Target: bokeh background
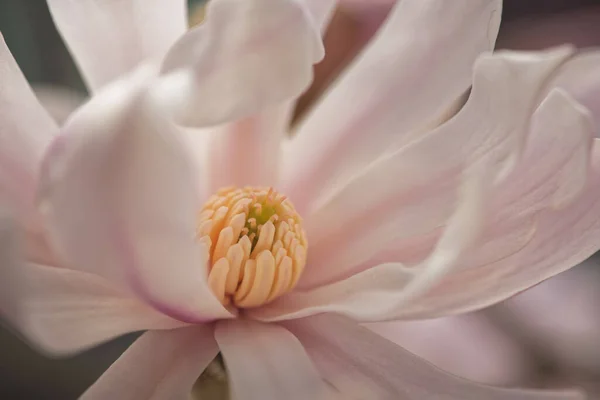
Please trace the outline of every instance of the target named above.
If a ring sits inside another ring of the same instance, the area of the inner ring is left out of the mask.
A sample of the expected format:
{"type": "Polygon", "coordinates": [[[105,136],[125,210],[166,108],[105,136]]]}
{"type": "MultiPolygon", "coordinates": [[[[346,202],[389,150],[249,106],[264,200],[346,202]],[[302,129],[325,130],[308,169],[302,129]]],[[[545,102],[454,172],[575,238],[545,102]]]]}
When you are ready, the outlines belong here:
{"type": "MultiPolygon", "coordinates": [[[[580,386],[589,391],[591,400],[600,400],[600,257],[595,256],[582,265],[510,300],[486,310],[464,316],[382,327],[374,324],[370,327],[444,369],[473,380],[498,385],[545,388],[552,387],[580,386]]],[[[63,120],[75,106],[85,100],[86,91],[79,74],[53,24],[44,0],[0,0],[0,30],[17,61],[41,99],[57,119],[63,120]]],[[[0,399],[75,399],[124,351],[137,335],[128,335],[69,359],[49,359],[29,348],[7,328],[0,328],[0,399]]],[[[497,47],[529,50],[570,43],[582,48],[600,45],[600,0],[505,0],[503,20],[497,47]]],[[[316,82],[298,104],[297,117],[301,117],[324,89],[363,47],[387,13],[390,1],[355,0],[345,3],[341,5],[334,17],[326,38],[327,57],[316,68],[316,82]]],[[[202,0],[190,1],[192,24],[202,19],[202,0]]]]}

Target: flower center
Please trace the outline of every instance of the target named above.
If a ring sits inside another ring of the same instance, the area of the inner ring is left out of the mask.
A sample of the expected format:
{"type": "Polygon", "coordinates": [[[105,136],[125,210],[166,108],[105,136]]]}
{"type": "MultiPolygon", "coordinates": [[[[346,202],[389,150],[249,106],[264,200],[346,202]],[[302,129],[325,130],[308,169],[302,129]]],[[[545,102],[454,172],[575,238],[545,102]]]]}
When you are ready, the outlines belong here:
{"type": "Polygon", "coordinates": [[[224,305],[233,304],[240,308],[256,307],[269,302],[289,291],[295,286],[306,264],[307,241],[301,225],[301,219],[291,202],[271,188],[246,187],[242,189],[236,188],[226,188],[220,190],[206,202],[200,213],[197,231],[197,239],[205,243],[210,250],[210,263],[208,281],[210,288],[224,305]]]}

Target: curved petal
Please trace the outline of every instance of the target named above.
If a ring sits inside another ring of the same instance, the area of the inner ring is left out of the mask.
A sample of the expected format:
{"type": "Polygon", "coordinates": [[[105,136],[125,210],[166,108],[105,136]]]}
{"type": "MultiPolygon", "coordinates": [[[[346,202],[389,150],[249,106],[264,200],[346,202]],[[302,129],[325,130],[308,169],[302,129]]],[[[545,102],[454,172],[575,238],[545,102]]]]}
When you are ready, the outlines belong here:
{"type": "MultiPolygon", "coordinates": [[[[305,227],[311,245],[307,267],[298,286],[306,288],[345,277],[374,264],[363,264],[392,244],[398,253],[415,251],[414,240],[438,229],[450,215],[461,171],[465,167],[484,159],[510,160],[519,153],[527,133],[531,114],[539,102],[540,91],[551,73],[571,55],[571,49],[562,48],[542,53],[524,53],[504,52],[483,56],[475,63],[472,93],[462,110],[452,119],[427,135],[372,164],[345,185],[339,187],[306,215],[305,227]]],[[[411,262],[415,261],[394,257],[387,262],[411,262]]],[[[435,237],[428,240],[430,250],[435,242],[435,237]]]]}
{"type": "Polygon", "coordinates": [[[434,250],[422,264],[412,268],[407,268],[399,263],[382,264],[337,282],[310,290],[293,292],[263,307],[247,312],[255,318],[268,321],[293,319],[325,312],[335,312],[350,316],[361,321],[376,321],[393,318],[405,306],[426,293],[456,267],[457,263],[477,238],[483,225],[483,211],[490,178],[485,165],[466,173],[456,208],[434,250]]]}
{"type": "MultiPolygon", "coordinates": [[[[211,188],[215,190],[229,186],[245,186],[249,185],[276,186],[279,177],[278,172],[281,143],[287,133],[294,107],[294,100],[288,100],[276,105],[271,105],[239,120],[211,129],[211,150],[210,154],[211,188]]],[[[277,44],[282,38],[277,35],[265,36],[264,32],[255,31],[249,34],[260,38],[261,43],[267,46],[274,42],[270,51],[274,54],[265,55],[267,62],[265,66],[261,67],[260,73],[268,74],[269,81],[262,85],[259,92],[249,94],[252,108],[256,106],[256,97],[271,96],[270,91],[291,91],[287,97],[293,98],[299,95],[301,91],[289,89],[278,80],[272,78],[280,75],[274,70],[283,67],[272,60],[278,57],[287,57],[283,54],[278,55],[274,52],[290,51],[291,44],[277,44]]],[[[335,4],[335,0],[302,0],[290,3],[295,7],[303,3],[315,22],[316,27],[324,31],[335,4]]],[[[303,60],[294,63],[286,75],[299,77],[304,73],[299,71],[307,69],[311,70],[316,60],[307,53],[303,60]],[[290,70],[294,67],[298,72],[290,70]]],[[[246,73],[243,65],[236,65],[237,70],[229,66],[233,75],[246,73]]],[[[309,37],[298,32],[296,41],[308,40],[309,37]]],[[[269,11],[258,11],[264,16],[272,17],[272,4],[269,11]]],[[[277,4],[283,17],[285,1],[277,4]]],[[[239,49],[240,57],[244,57],[249,48],[239,49]]],[[[264,31],[269,26],[259,25],[256,27],[264,31]]],[[[260,2],[254,2],[251,7],[260,6],[260,2]]],[[[255,44],[246,42],[246,47],[255,44]]],[[[290,80],[286,78],[285,85],[289,84],[290,80]]],[[[220,94],[212,94],[213,99],[220,94]]],[[[240,79],[248,79],[240,75],[240,79]]],[[[190,56],[186,50],[186,57],[190,56]]]]}
{"type": "Polygon", "coordinates": [[[501,1],[492,0],[462,1],[449,3],[443,0],[402,0],[396,7],[376,38],[349,68],[299,128],[284,157],[284,190],[298,205],[317,195],[340,174],[357,171],[392,145],[399,147],[408,134],[435,122],[469,87],[473,62],[480,54],[493,48],[500,21],[501,1]]]}
{"type": "Polygon", "coordinates": [[[176,121],[185,125],[198,126],[210,126],[248,116],[281,102],[296,98],[312,81],[312,65],[323,57],[324,53],[319,31],[308,8],[299,0],[257,0],[250,2],[243,0],[216,0],[209,3],[204,23],[184,36],[173,46],[162,65],[163,85],[159,89],[168,100],[166,105],[174,112],[176,121]]]}
{"type": "MultiPolygon", "coordinates": [[[[456,244],[459,235],[453,234],[451,221],[435,249],[421,265],[409,270],[396,263],[384,264],[366,270],[347,279],[303,293],[292,294],[266,307],[268,318],[287,318],[327,311],[341,312],[363,321],[399,318],[424,318],[474,310],[503,300],[583,261],[597,250],[600,232],[600,211],[597,199],[600,182],[600,147],[594,147],[591,177],[587,181],[592,128],[585,113],[573,105],[567,96],[556,90],[541,106],[534,124],[534,134],[530,139],[528,150],[520,165],[490,192],[486,206],[488,215],[487,224],[473,247],[468,251],[456,244]],[[446,265],[436,281],[420,288],[414,296],[407,294],[411,287],[428,278],[427,271],[439,262],[446,265]],[[448,257],[449,253],[444,250],[445,245],[454,250],[456,258],[448,257]],[[584,193],[580,198],[573,200],[580,192],[584,193]]],[[[454,221],[459,225],[463,223],[458,216],[454,221]]],[[[462,204],[465,209],[471,209],[467,202],[462,204]]]]}
{"type": "Polygon", "coordinates": [[[157,312],[148,306],[118,290],[106,280],[94,275],[72,270],[25,262],[21,260],[20,249],[16,231],[6,219],[2,218],[0,232],[0,249],[2,276],[0,283],[0,308],[2,316],[31,343],[42,350],[54,354],[60,354],[76,352],[129,332],[150,329],[159,329],[172,328],[183,324],[157,312]]]}
{"type": "Polygon", "coordinates": [[[533,372],[534,365],[517,341],[499,329],[483,315],[476,314],[419,321],[398,321],[367,324],[369,329],[440,368],[450,373],[476,382],[494,385],[506,385],[518,382],[524,377],[533,372]]]}
{"type": "Polygon", "coordinates": [[[96,91],[101,87],[133,69],[143,61],[152,59],[158,62],[177,38],[187,30],[187,2],[183,0],[47,0],[53,19],[78,65],[85,80],[92,91],[96,91]]]}
{"type": "Polygon", "coordinates": [[[166,331],[152,331],[144,334],[101,376],[99,380],[84,393],[80,400],[103,400],[107,399],[122,400],[189,400],[193,385],[202,372],[217,355],[219,350],[213,336],[213,326],[196,326],[166,331]]]}
{"type": "Polygon", "coordinates": [[[3,38],[0,34],[0,191],[1,201],[4,206],[9,206],[17,211],[23,216],[31,213],[34,202],[34,196],[37,177],[37,171],[44,152],[58,129],[53,120],[39,103],[5,43],[3,38]]]}
{"type": "Polygon", "coordinates": [[[549,91],[557,87],[564,89],[580,103],[590,111],[595,121],[595,125],[597,129],[596,136],[600,136],[600,51],[590,51],[580,53],[567,63],[557,70],[553,78],[547,86],[549,91]]]}
{"type": "Polygon", "coordinates": [[[43,167],[39,202],[41,211],[46,218],[52,243],[67,264],[105,277],[123,287],[128,287],[157,309],[175,318],[189,322],[202,322],[213,318],[230,316],[208,289],[206,265],[208,257],[205,246],[195,241],[196,218],[203,201],[198,185],[201,180],[182,144],[181,133],[165,118],[145,89],[149,71],[143,71],[126,81],[118,81],[96,96],[73,116],[50,150],[43,167]]]}
{"type": "Polygon", "coordinates": [[[215,336],[225,361],[233,397],[238,400],[286,399],[292,400],[320,399],[326,388],[318,373],[297,338],[281,326],[246,320],[218,321],[215,331],[215,336]]]}
{"type": "Polygon", "coordinates": [[[422,400],[444,399],[454,400],[583,400],[584,396],[574,392],[542,392],[488,387],[466,381],[443,372],[417,357],[346,318],[325,314],[294,321],[288,321],[284,324],[292,333],[298,337],[324,378],[346,398],[422,400]]]}

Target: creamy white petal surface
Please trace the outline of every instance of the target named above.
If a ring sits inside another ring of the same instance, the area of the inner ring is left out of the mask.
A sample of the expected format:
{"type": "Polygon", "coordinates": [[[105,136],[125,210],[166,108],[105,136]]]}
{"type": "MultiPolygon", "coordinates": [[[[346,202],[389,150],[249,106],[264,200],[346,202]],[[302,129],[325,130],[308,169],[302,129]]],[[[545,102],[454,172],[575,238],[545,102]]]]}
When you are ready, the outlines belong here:
{"type": "MultiPolygon", "coordinates": [[[[452,211],[456,186],[463,169],[485,158],[493,161],[517,155],[527,133],[530,115],[538,102],[539,91],[550,74],[570,56],[572,50],[564,48],[528,56],[509,52],[482,56],[474,66],[473,88],[469,100],[454,118],[416,141],[376,161],[347,183],[339,188],[307,215],[306,223],[308,238],[312,243],[309,264],[300,286],[309,287],[360,271],[361,264],[391,246],[398,252],[410,253],[416,250],[414,239],[431,232],[443,224],[452,211]],[[354,229],[353,235],[343,234],[354,229]]],[[[384,261],[413,262],[407,256],[390,258],[384,261]]],[[[375,263],[366,263],[361,268],[372,267],[375,263]]]]}
{"type": "Polygon", "coordinates": [[[48,0],[48,5],[56,25],[73,55],[90,90],[95,91],[133,69],[142,62],[152,59],[158,62],[177,38],[187,30],[187,5],[185,0],[121,0],[117,1],[97,0],[48,0]]]}
{"type": "Polygon", "coordinates": [[[65,127],[61,137],[53,143],[44,164],[40,186],[40,208],[48,222],[51,239],[69,266],[104,276],[124,288],[129,288],[162,312],[185,321],[204,321],[230,315],[211,294],[206,282],[207,250],[194,240],[196,225],[194,217],[205,194],[199,193],[197,182],[201,179],[183,148],[177,130],[153,105],[152,98],[143,91],[144,76],[138,76],[128,85],[117,85],[108,88],[80,109],[65,127]]]}
{"type": "Polygon", "coordinates": [[[358,170],[393,144],[402,142],[403,136],[434,121],[469,87],[473,63],[480,54],[493,48],[499,24],[502,2],[490,0],[462,1],[449,3],[443,0],[404,0],[399,2],[385,25],[364,52],[347,70],[301,126],[285,153],[283,189],[301,209],[308,196],[313,200],[336,175],[358,170]]]}

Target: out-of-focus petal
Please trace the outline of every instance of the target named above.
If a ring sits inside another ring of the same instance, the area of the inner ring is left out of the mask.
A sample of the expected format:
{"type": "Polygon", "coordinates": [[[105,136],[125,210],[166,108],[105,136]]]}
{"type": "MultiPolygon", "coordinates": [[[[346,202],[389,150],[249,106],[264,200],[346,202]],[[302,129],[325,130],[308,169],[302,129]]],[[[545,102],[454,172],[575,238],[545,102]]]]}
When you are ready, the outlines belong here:
{"type": "Polygon", "coordinates": [[[559,87],[564,89],[580,103],[586,107],[591,113],[595,121],[596,129],[596,136],[600,136],[600,51],[590,51],[588,52],[582,52],[560,68],[555,74],[552,80],[548,85],[548,90],[559,87]]]}
{"type": "Polygon", "coordinates": [[[160,91],[167,99],[166,105],[173,111],[177,121],[185,125],[198,126],[209,126],[248,116],[282,102],[295,98],[308,86],[312,79],[312,65],[323,57],[324,52],[318,28],[307,6],[298,0],[283,0],[275,2],[268,0],[214,0],[209,3],[204,23],[183,36],[172,48],[165,59],[162,69],[164,76],[160,91]]]}
{"type": "Polygon", "coordinates": [[[439,229],[452,211],[461,170],[484,158],[501,160],[520,154],[532,112],[539,102],[539,92],[551,73],[571,55],[571,49],[562,48],[538,54],[525,54],[506,52],[483,56],[475,63],[473,88],[467,103],[455,117],[429,134],[374,163],[345,185],[336,188],[312,210],[306,214],[305,228],[311,245],[307,267],[299,283],[300,287],[308,287],[335,280],[375,264],[366,262],[389,246],[395,248],[396,256],[382,261],[412,263],[421,261],[436,241],[426,236],[439,229]],[[421,246],[414,242],[424,236],[428,245],[419,259],[407,256],[421,246]]]}
{"type": "Polygon", "coordinates": [[[53,144],[44,163],[40,186],[40,209],[47,221],[52,243],[68,266],[103,276],[123,287],[127,287],[160,311],[181,320],[199,322],[230,315],[213,296],[207,284],[207,252],[205,246],[195,241],[196,219],[204,197],[198,186],[203,180],[183,145],[181,133],[165,118],[145,89],[147,71],[142,71],[128,80],[118,81],[96,96],[72,117],[61,135],[53,144]]]}
{"type": "Polygon", "coordinates": [[[33,89],[39,101],[58,124],[62,125],[67,119],[77,108],[83,104],[86,99],[84,95],[72,89],[55,85],[43,84],[35,84],[33,89]]]}
{"type": "Polygon", "coordinates": [[[196,326],[187,328],[163,331],[152,331],[144,334],[116,361],[101,378],[82,395],[81,400],[103,400],[107,399],[122,400],[189,400],[193,385],[202,372],[216,356],[219,350],[213,336],[213,326],[196,326]]]}
{"type": "Polygon", "coordinates": [[[583,396],[577,393],[567,392],[541,392],[488,387],[466,381],[443,372],[417,357],[407,352],[400,347],[346,318],[326,314],[283,323],[301,342],[325,380],[341,393],[342,398],[425,400],[442,399],[459,400],[583,400],[583,396]]]}
{"type": "Polygon", "coordinates": [[[142,61],[151,59],[159,62],[170,47],[187,29],[187,0],[46,0],[57,27],[74,57],[89,88],[94,91],[136,67],[142,61]]]}
{"type": "Polygon", "coordinates": [[[233,398],[243,400],[286,399],[291,400],[320,399],[325,390],[324,383],[297,338],[283,327],[273,324],[268,324],[247,320],[218,321],[215,331],[215,337],[225,360],[233,398]]]}
{"type": "Polygon", "coordinates": [[[57,126],[45,110],[39,103],[0,34],[0,189],[1,203],[14,209],[22,215],[31,213],[34,199],[35,188],[39,163],[46,148],[58,130],[57,126]]]}
{"type": "Polygon", "coordinates": [[[530,372],[533,366],[516,341],[495,327],[486,317],[479,314],[469,314],[461,316],[419,321],[409,321],[403,322],[393,321],[366,325],[371,330],[442,369],[448,372],[476,382],[495,385],[509,385],[519,381],[530,372]]]}
{"type": "Polygon", "coordinates": [[[481,53],[492,49],[498,29],[502,2],[493,0],[462,1],[449,3],[442,0],[402,0],[396,7],[378,35],[333,87],[299,128],[284,157],[284,191],[298,205],[316,195],[339,175],[358,170],[391,145],[400,145],[408,134],[434,122],[470,86],[473,62],[481,53]]]}
{"type": "Polygon", "coordinates": [[[497,306],[496,312],[504,312],[503,316],[510,319],[511,324],[518,327],[521,333],[532,340],[549,356],[568,368],[592,371],[597,371],[600,367],[600,348],[597,341],[600,336],[600,316],[598,312],[598,304],[600,304],[600,272],[597,258],[592,257],[589,261],[547,281],[497,306]]]}
{"type": "MultiPolygon", "coordinates": [[[[294,105],[294,100],[287,100],[280,104],[269,106],[239,120],[216,127],[211,130],[211,182],[210,187],[214,190],[231,185],[240,186],[252,185],[275,186],[279,177],[278,172],[281,143],[287,133],[294,105]]],[[[297,97],[301,91],[284,86],[291,83],[289,79],[285,79],[285,75],[280,76],[285,80],[285,85],[271,77],[279,75],[272,69],[289,68],[273,60],[277,57],[285,57],[274,52],[293,51],[293,49],[283,47],[295,46],[289,43],[277,43],[283,38],[276,36],[259,39],[268,47],[270,41],[277,45],[268,50],[274,54],[265,55],[267,63],[259,73],[264,73],[271,80],[263,83],[259,92],[271,97],[270,91],[290,90],[291,97],[297,97]]],[[[301,0],[293,7],[304,4],[315,22],[315,27],[324,30],[335,4],[335,0],[301,0]]],[[[312,70],[315,59],[308,54],[296,65],[290,65],[289,76],[304,74],[294,72],[291,68],[297,68],[303,71],[307,69],[312,70]]],[[[238,74],[240,69],[248,67],[243,65],[236,65],[237,70],[228,65],[221,68],[229,68],[234,76],[238,74]]],[[[255,107],[256,95],[249,91],[251,107],[255,107]]],[[[302,41],[302,32],[297,32],[297,38],[282,39],[290,41],[302,41]]],[[[237,49],[241,53],[236,57],[247,57],[246,49],[237,49]]],[[[251,35],[261,36],[265,33],[257,31],[251,35]]],[[[262,30],[271,29],[267,26],[258,25],[262,30]]],[[[248,80],[248,78],[241,75],[239,79],[248,80]]],[[[262,11],[271,14],[273,10],[262,11]]],[[[285,6],[283,1],[278,7],[285,6]]]]}
{"type": "Polygon", "coordinates": [[[0,248],[2,275],[0,282],[1,315],[31,343],[42,350],[53,354],[74,352],[97,344],[129,332],[147,329],[172,328],[183,324],[157,312],[148,306],[116,289],[107,280],[87,273],[25,262],[21,260],[20,249],[15,230],[6,219],[2,218],[0,230],[0,248]]]}

